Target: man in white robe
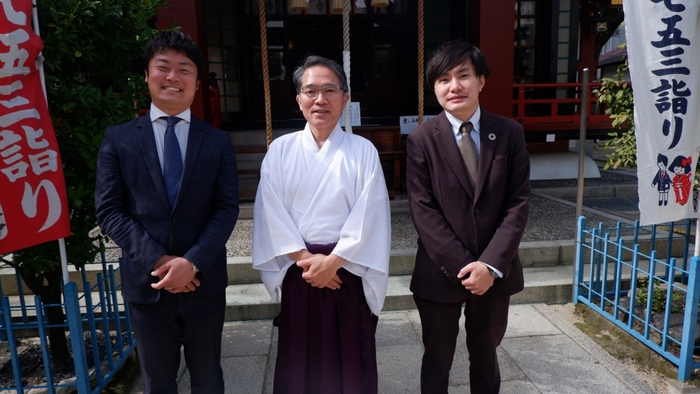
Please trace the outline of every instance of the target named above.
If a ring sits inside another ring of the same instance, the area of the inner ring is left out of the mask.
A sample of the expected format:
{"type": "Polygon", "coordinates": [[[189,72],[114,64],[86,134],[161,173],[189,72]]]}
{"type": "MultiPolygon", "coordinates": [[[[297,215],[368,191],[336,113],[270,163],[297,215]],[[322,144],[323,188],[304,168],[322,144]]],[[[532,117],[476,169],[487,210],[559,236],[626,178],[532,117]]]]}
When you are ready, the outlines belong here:
{"type": "Polygon", "coordinates": [[[275,384],[275,393],[377,393],[376,353],[374,338],[378,316],[383,304],[388,284],[388,266],[391,238],[388,194],[377,151],[370,140],[344,132],[337,123],[348,99],[346,77],[337,62],[311,55],[293,74],[298,93],[297,100],[308,123],[303,130],[277,138],[271,145],[261,166],[261,178],[254,206],[253,267],[261,271],[262,280],[273,299],[282,303],[275,384]]]}

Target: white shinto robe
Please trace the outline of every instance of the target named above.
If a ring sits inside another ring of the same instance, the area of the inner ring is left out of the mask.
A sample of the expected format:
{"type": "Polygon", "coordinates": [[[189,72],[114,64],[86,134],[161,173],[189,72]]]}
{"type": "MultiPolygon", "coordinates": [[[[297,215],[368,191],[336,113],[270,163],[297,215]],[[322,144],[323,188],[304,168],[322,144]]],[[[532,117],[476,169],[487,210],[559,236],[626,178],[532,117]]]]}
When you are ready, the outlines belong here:
{"type": "Polygon", "coordinates": [[[253,267],[261,272],[261,278],[273,299],[279,303],[279,290],[288,268],[295,262],[286,254],[306,249],[305,242],[311,244],[338,244],[332,253],[346,260],[344,268],[362,279],[366,300],[372,312],[378,316],[387,292],[391,233],[389,201],[385,182],[377,151],[370,141],[362,137],[346,133],[337,124],[320,151],[307,124],[304,130],[282,136],[273,141],[262,163],[261,178],[254,205],[253,250],[253,267]]]}

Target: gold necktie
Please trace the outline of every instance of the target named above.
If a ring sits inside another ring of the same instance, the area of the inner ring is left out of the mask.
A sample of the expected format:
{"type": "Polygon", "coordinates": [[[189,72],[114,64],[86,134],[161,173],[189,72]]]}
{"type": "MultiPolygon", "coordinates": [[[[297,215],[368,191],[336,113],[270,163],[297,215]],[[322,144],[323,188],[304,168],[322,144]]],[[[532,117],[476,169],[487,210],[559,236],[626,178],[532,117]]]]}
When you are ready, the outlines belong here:
{"type": "Polygon", "coordinates": [[[474,187],[475,183],[478,178],[478,157],[475,143],[471,137],[470,133],[471,133],[473,126],[471,122],[466,122],[461,125],[460,130],[462,134],[461,143],[460,141],[459,149],[465,164],[471,186],[474,187]]]}

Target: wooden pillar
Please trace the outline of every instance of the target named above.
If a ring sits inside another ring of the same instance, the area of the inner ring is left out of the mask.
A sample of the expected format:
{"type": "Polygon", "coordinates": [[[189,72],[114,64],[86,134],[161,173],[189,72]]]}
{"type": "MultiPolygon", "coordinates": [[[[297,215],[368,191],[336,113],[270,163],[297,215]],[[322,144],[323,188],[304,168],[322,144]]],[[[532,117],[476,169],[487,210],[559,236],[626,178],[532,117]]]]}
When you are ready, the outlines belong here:
{"type": "Polygon", "coordinates": [[[208,122],[211,122],[209,111],[209,88],[206,34],[204,19],[204,8],[202,0],[167,0],[167,4],[159,9],[157,15],[157,28],[162,30],[169,29],[172,25],[181,27],[180,31],[188,34],[197,45],[202,53],[203,59],[203,66],[199,88],[197,91],[191,108],[193,115],[208,122]]]}
{"type": "Polygon", "coordinates": [[[591,27],[590,23],[580,23],[580,36],[579,59],[577,63],[577,75],[578,73],[577,81],[581,82],[583,68],[589,68],[590,71],[589,76],[589,83],[596,77],[596,68],[597,64],[595,59],[596,35],[590,31],[591,27]]]}
{"type": "Polygon", "coordinates": [[[480,96],[480,104],[486,110],[509,118],[512,114],[513,66],[514,50],[513,33],[515,18],[515,0],[478,0],[469,2],[468,11],[469,24],[468,31],[468,41],[478,46],[486,58],[490,71],[490,75],[480,96]]]}

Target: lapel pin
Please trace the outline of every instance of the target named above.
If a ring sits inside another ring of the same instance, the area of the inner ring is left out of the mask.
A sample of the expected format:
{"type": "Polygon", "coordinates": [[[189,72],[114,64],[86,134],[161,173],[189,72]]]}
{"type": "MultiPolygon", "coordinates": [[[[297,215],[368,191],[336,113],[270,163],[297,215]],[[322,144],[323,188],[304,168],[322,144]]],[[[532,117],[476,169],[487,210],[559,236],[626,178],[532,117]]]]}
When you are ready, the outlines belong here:
{"type": "Polygon", "coordinates": [[[489,133],[488,136],[489,140],[494,141],[496,139],[496,135],[493,133],[489,133]]]}

